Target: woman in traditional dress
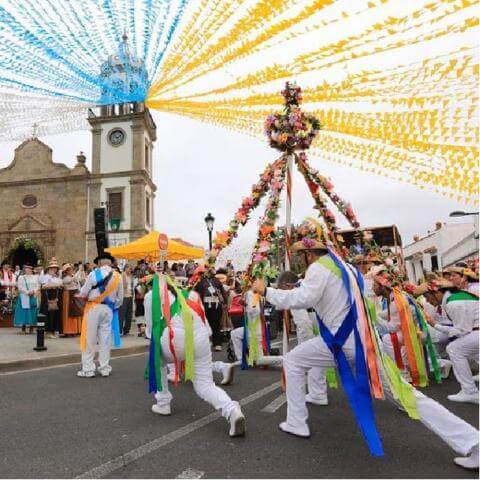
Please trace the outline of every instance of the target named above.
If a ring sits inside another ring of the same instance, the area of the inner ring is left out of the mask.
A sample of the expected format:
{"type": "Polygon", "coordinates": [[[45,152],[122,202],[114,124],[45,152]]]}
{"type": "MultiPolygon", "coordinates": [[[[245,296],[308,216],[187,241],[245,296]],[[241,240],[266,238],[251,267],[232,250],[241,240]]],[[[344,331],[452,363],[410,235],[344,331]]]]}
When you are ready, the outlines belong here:
{"type": "Polygon", "coordinates": [[[58,276],[59,268],[60,268],[54,256],[48,265],[46,274],[42,276],[41,281],[42,296],[41,307],[41,313],[47,316],[46,331],[52,339],[58,338],[56,332],[63,333],[61,322],[61,301],[63,284],[62,279],[58,276]]]}
{"type": "Polygon", "coordinates": [[[23,267],[24,274],[19,275],[17,282],[17,286],[19,293],[17,300],[14,316],[14,326],[22,328],[22,333],[26,333],[26,326],[30,327],[28,333],[33,333],[33,328],[37,323],[38,306],[37,295],[40,289],[40,285],[37,276],[33,274],[33,266],[26,264],[23,267]]]}
{"type": "Polygon", "coordinates": [[[64,336],[77,335],[81,333],[82,312],[73,296],[79,291],[81,285],[79,281],[75,276],[73,266],[67,263],[63,266],[62,273],[63,289],[62,318],[63,332],[64,336]]]}
{"type": "Polygon", "coordinates": [[[147,292],[147,287],[144,278],[138,278],[137,283],[134,289],[135,313],[135,318],[137,326],[137,333],[138,337],[145,336],[145,318],[144,301],[144,297],[147,292]]]}

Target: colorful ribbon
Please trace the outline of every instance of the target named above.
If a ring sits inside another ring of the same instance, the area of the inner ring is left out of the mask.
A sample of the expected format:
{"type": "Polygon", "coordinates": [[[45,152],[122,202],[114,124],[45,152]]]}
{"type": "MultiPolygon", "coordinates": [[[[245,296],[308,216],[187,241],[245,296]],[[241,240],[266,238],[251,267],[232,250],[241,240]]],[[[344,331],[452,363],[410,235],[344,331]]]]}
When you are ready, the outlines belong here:
{"type": "MultiPolygon", "coordinates": [[[[436,353],[424,314],[422,309],[409,295],[407,297],[409,304],[415,308],[416,316],[418,322],[423,333],[426,334],[426,349],[431,365],[436,383],[442,383],[442,378],[440,368],[437,357],[436,353]]],[[[427,355],[424,356],[427,358],[427,355]]]]}
{"type": "MultiPolygon", "coordinates": [[[[113,313],[112,324],[113,337],[114,347],[121,347],[121,341],[119,325],[118,310],[108,298],[109,295],[114,292],[118,285],[120,280],[120,275],[115,271],[111,280],[107,288],[103,285],[99,286],[100,294],[97,298],[88,301],[85,307],[82,322],[80,341],[81,350],[82,352],[86,351],[86,346],[88,318],[88,314],[91,309],[96,306],[103,303],[110,307],[113,313]]],[[[102,282],[103,278],[100,269],[95,269],[95,274],[97,283],[102,282]]]]}
{"type": "Polygon", "coordinates": [[[423,387],[428,384],[428,376],[426,371],[425,360],[423,354],[423,350],[418,338],[416,326],[413,320],[409,304],[407,298],[397,289],[393,290],[395,304],[399,313],[403,339],[406,350],[409,363],[409,368],[413,385],[423,387]]]}
{"type": "MultiPolygon", "coordinates": [[[[357,326],[358,316],[357,301],[352,297],[351,280],[347,268],[339,257],[330,249],[329,256],[340,271],[343,283],[348,296],[349,304],[349,311],[336,333],[332,334],[317,313],[317,317],[320,327],[320,333],[327,346],[334,356],[338,369],[339,374],[348,397],[349,402],[372,455],[377,456],[383,456],[383,450],[380,437],[376,428],[370,390],[368,371],[361,338],[357,326]],[[343,350],[343,346],[353,331],[355,346],[355,377],[352,371],[348,360],[343,350]]],[[[351,278],[356,281],[355,277],[351,278]]]]}
{"type": "Polygon", "coordinates": [[[162,375],[162,370],[163,362],[161,340],[164,331],[167,326],[167,324],[162,306],[159,277],[156,273],[153,278],[152,287],[152,330],[150,342],[148,370],[149,388],[149,393],[153,393],[163,390],[162,375]]]}

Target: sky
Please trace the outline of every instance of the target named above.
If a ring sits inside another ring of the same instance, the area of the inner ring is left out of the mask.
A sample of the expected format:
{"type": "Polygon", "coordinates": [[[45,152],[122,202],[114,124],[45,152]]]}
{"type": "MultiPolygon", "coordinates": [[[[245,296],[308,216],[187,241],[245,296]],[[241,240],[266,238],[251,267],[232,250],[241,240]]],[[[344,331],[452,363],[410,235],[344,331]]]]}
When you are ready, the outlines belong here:
{"type": "MultiPolygon", "coordinates": [[[[236,211],[267,164],[277,158],[278,152],[270,148],[267,142],[247,135],[175,115],[152,112],[157,128],[158,139],[154,148],[153,177],[158,189],[155,200],[155,228],[173,237],[180,237],[194,244],[208,246],[208,237],[203,217],[210,211],[215,218],[215,230],[224,230],[236,211]]],[[[411,185],[339,165],[311,156],[310,164],[331,179],[339,196],[351,202],[362,226],[397,225],[404,244],[411,243],[414,234],[424,235],[434,228],[435,222],[470,222],[471,216],[459,219],[449,218],[449,213],[455,210],[473,211],[479,208],[474,205],[467,205],[411,185]]],[[[53,149],[53,160],[72,167],[76,162],[76,155],[81,151],[86,152],[87,166],[91,167],[91,133],[86,131],[39,137],[53,149]]],[[[239,235],[220,260],[232,257],[239,264],[244,262],[255,239],[257,223],[262,213],[261,204],[247,226],[240,229],[239,235]]],[[[312,200],[300,174],[295,171],[293,189],[292,221],[297,223],[307,216],[315,215],[312,200]]],[[[0,167],[7,166],[13,159],[14,149],[20,142],[0,143],[0,167]]],[[[341,226],[347,226],[337,214],[337,220],[341,226]]],[[[283,200],[280,221],[285,217],[283,200]]]]}

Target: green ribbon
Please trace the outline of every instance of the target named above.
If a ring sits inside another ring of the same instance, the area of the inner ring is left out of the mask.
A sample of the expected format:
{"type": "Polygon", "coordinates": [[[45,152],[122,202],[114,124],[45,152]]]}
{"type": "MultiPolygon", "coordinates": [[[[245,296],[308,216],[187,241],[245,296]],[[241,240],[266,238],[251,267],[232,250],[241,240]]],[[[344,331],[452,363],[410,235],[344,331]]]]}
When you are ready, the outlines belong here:
{"type": "Polygon", "coordinates": [[[338,387],[338,380],[336,372],[336,369],[332,367],[326,369],[326,377],[327,383],[329,388],[337,389],[338,387]]]}
{"type": "Polygon", "coordinates": [[[248,341],[248,365],[253,366],[256,361],[260,358],[260,350],[258,334],[258,327],[260,326],[260,322],[261,318],[259,313],[252,320],[249,315],[247,315],[248,341]]]}
{"type": "Polygon", "coordinates": [[[194,376],[194,343],[193,320],[193,315],[191,310],[186,301],[181,289],[179,289],[170,277],[166,276],[166,281],[174,290],[176,294],[176,302],[171,306],[175,308],[175,314],[179,314],[181,316],[184,327],[185,335],[185,341],[184,345],[185,349],[185,380],[193,380],[194,376]]]}
{"type": "Polygon", "coordinates": [[[318,263],[327,269],[332,273],[339,278],[342,278],[342,274],[341,271],[330,256],[326,255],[321,257],[317,260],[317,264],[318,263]]]}
{"type": "Polygon", "coordinates": [[[365,303],[367,307],[368,319],[371,324],[371,328],[374,333],[372,337],[377,356],[380,360],[392,393],[406,411],[410,418],[418,420],[420,417],[414,392],[414,388],[409,384],[403,380],[400,372],[396,364],[388,355],[383,353],[379,347],[380,340],[376,328],[372,325],[377,322],[377,316],[374,303],[364,296],[365,303]]]}
{"type": "Polygon", "coordinates": [[[162,362],[162,355],[161,338],[166,327],[168,326],[162,310],[159,276],[156,273],[153,278],[152,293],[152,337],[154,340],[154,357],[155,373],[157,388],[160,392],[163,389],[161,372],[162,362]]]}
{"type": "Polygon", "coordinates": [[[421,307],[412,299],[413,302],[415,302],[415,308],[416,314],[422,330],[426,335],[426,344],[427,350],[431,363],[433,370],[434,376],[436,383],[442,383],[442,379],[441,375],[440,368],[437,358],[436,352],[431,337],[426,320],[425,321],[424,313],[421,307]]]}

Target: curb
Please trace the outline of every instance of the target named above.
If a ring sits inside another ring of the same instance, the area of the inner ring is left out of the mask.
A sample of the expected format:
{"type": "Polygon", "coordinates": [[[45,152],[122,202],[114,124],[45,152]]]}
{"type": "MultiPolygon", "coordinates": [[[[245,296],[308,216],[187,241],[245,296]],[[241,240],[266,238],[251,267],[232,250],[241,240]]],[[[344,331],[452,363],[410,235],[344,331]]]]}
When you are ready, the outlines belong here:
{"type": "MultiPolygon", "coordinates": [[[[0,362],[0,374],[8,372],[26,370],[34,368],[38,368],[63,365],[81,362],[81,353],[76,353],[72,354],[66,354],[34,359],[17,360],[2,362],[0,362]]],[[[137,346],[115,349],[111,349],[111,358],[147,352],[149,347],[146,345],[137,345],[137,346]]]]}

